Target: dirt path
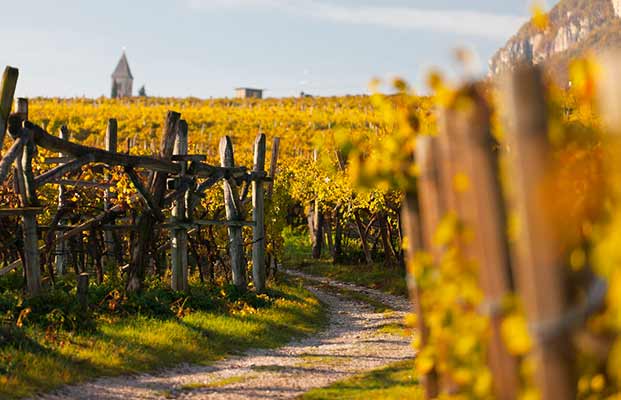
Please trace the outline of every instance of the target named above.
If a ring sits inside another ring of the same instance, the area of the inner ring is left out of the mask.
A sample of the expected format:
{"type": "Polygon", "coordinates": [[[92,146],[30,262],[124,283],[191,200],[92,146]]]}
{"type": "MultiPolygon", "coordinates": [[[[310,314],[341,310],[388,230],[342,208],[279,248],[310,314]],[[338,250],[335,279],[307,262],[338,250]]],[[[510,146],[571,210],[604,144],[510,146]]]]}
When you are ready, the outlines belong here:
{"type": "Polygon", "coordinates": [[[54,393],[39,397],[43,399],[156,399],[166,398],[189,399],[270,399],[293,398],[313,388],[325,386],[354,374],[413,357],[413,352],[408,338],[379,330],[384,326],[401,322],[408,309],[408,300],[369,289],[324,278],[317,278],[295,271],[287,271],[290,275],[305,279],[309,289],[328,305],[329,323],[326,329],[313,337],[306,338],[277,349],[255,350],[217,362],[209,366],[183,365],[171,370],[148,374],[99,379],[85,384],[66,387],[54,393]],[[390,306],[394,311],[380,313],[376,308],[347,294],[356,293],[390,306]]]}

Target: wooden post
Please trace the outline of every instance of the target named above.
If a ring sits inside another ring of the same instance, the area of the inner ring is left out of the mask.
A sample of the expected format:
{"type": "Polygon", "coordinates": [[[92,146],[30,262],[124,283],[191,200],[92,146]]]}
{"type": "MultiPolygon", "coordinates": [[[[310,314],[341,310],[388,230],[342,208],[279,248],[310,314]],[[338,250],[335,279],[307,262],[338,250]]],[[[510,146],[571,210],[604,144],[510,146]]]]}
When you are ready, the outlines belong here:
{"type": "MultiPolygon", "coordinates": [[[[415,259],[417,252],[422,249],[421,229],[416,194],[414,193],[406,193],[402,206],[401,215],[403,223],[404,234],[407,239],[406,255],[408,264],[407,271],[407,282],[409,295],[417,320],[417,326],[421,348],[427,345],[428,341],[429,333],[425,320],[425,316],[421,304],[421,292],[417,282],[416,278],[412,272],[411,266],[415,259]]],[[[437,374],[434,367],[433,369],[423,376],[421,380],[425,391],[425,399],[431,399],[436,398],[438,394],[438,385],[437,374]]]]}
{"type": "Polygon", "coordinates": [[[0,85],[0,152],[3,147],[4,140],[8,124],[8,118],[10,114],[19,73],[18,69],[7,66],[4,71],[0,85]]]}
{"type": "Polygon", "coordinates": [[[510,180],[512,188],[511,204],[518,220],[519,230],[514,252],[514,273],[534,339],[533,355],[536,367],[535,378],[542,400],[575,399],[575,385],[572,379],[571,362],[572,350],[568,335],[561,334],[545,338],[541,325],[562,319],[567,308],[565,288],[565,270],[562,256],[563,250],[549,214],[549,206],[543,197],[542,189],[551,159],[551,152],[548,140],[547,109],[541,69],[535,68],[520,68],[505,80],[502,92],[504,107],[507,114],[505,118],[510,147],[510,180]]]}
{"type": "Polygon", "coordinates": [[[267,199],[271,199],[273,191],[274,183],[274,179],[276,175],[277,171],[277,166],[279,153],[280,139],[279,137],[274,137],[272,144],[272,148],[270,164],[269,175],[272,179],[268,184],[267,195],[267,199]]]}
{"type": "Polygon", "coordinates": [[[438,141],[437,137],[421,135],[417,137],[415,157],[420,173],[417,183],[418,197],[418,201],[420,205],[420,212],[422,239],[422,245],[424,249],[431,253],[434,257],[435,262],[440,262],[442,249],[434,243],[433,239],[440,222],[447,210],[442,193],[440,168],[439,167],[440,162],[438,141]]]}
{"type": "MultiPolygon", "coordinates": [[[[117,265],[117,253],[115,236],[113,231],[107,228],[104,232],[104,266],[109,271],[116,271],[117,265]]],[[[105,150],[113,153],[117,153],[118,137],[118,125],[117,120],[112,118],[108,120],[105,139],[105,150]]],[[[104,193],[104,210],[109,211],[112,206],[111,200],[114,196],[108,187],[104,193]]],[[[114,225],[116,221],[110,221],[110,225],[114,225]]],[[[108,181],[111,177],[107,177],[108,181]]]]}
{"type": "MultiPolygon", "coordinates": [[[[41,289],[40,262],[40,256],[38,246],[38,238],[36,213],[32,212],[25,212],[22,216],[24,243],[24,268],[27,284],[28,293],[33,296],[38,294],[41,289]]],[[[32,159],[36,152],[36,146],[32,137],[32,132],[26,129],[22,129],[21,133],[21,137],[24,141],[22,153],[15,161],[21,201],[24,207],[34,207],[38,206],[32,169],[32,159]]],[[[28,100],[24,98],[19,98],[16,102],[16,112],[24,122],[28,119],[28,100]]]]}
{"type": "MultiPolygon", "coordinates": [[[[246,286],[245,265],[243,250],[242,228],[238,226],[232,226],[228,226],[229,244],[229,252],[231,260],[232,277],[234,285],[240,289],[245,290],[246,286]]],[[[240,221],[242,218],[242,211],[238,206],[238,190],[233,180],[231,179],[223,181],[224,198],[227,221],[240,221]]],[[[230,136],[226,136],[221,139],[219,146],[219,150],[221,161],[221,166],[226,167],[235,167],[232,142],[230,136]]]]}
{"type": "MultiPolygon", "coordinates": [[[[132,243],[131,259],[128,271],[127,291],[139,291],[142,287],[145,269],[148,258],[148,252],[154,233],[155,217],[150,213],[144,213],[138,218],[136,231],[137,229],[136,239],[132,243]]],[[[180,118],[180,114],[170,110],[167,114],[160,145],[160,158],[166,160],[170,160],[173,152],[177,129],[177,124],[180,118]]],[[[168,173],[160,171],[153,173],[150,189],[153,201],[156,207],[161,208],[165,196],[166,184],[168,173]]]]}
{"type": "MultiPolygon", "coordinates": [[[[317,259],[321,258],[323,239],[323,214],[320,209],[320,202],[317,196],[313,201],[313,206],[311,210],[312,213],[309,216],[309,224],[312,246],[312,258],[317,259]]],[[[313,149],[313,159],[316,164],[318,160],[318,149],[313,149]]]]}
{"type": "MultiPolygon", "coordinates": [[[[264,206],[264,195],[263,180],[258,176],[257,179],[253,180],[252,185],[252,194],[253,216],[254,223],[253,228],[253,245],[252,249],[253,275],[253,283],[257,292],[263,292],[265,289],[266,271],[265,262],[265,245],[264,206]]],[[[255,140],[254,151],[254,162],[253,171],[258,175],[264,174],[266,153],[266,138],[264,134],[259,134],[255,140]]]]}
{"type": "MultiPolygon", "coordinates": [[[[442,202],[438,164],[438,155],[437,138],[421,135],[416,138],[415,157],[420,173],[417,183],[417,198],[411,193],[406,193],[402,208],[402,215],[404,234],[407,238],[406,256],[408,260],[407,279],[409,292],[417,318],[421,347],[427,346],[429,333],[424,314],[420,302],[421,293],[415,278],[412,274],[410,264],[420,248],[424,249],[433,255],[435,262],[440,262],[441,250],[432,241],[445,209],[442,202]]],[[[426,399],[436,398],[439,392],[438,374],[434,366],[423,378],[423,384],[425,389],[426,399]]]]}
{"type": "MultiPolygon", "coordinates": [[[[173,290],[182,291],[186,291],[189,289],[188,284],[188,234],[184,227],[176,227],[172,229],[171,265],[172,275],[171,286],[173,290]]],[[[188,151],[188,126],[185,120],[180,120],[178,124],[177,135],[174,152],[175,155],[187,155],[188,151]]],[[[184,222],[186,213],[185,206],[185,198],[180,200],[176,200],[173,207],[172,214],[174,218],[177,222],[184,222]]],[[[182,177],[185,173],[186,161],[179,161],[182,166],[182,177]]]]}
{"type": "Polygon", "coordinates": [[[491,133],[490,119],[491,113],[479,87],[472,85],[462,89],[459,105],[453,105],[447,111],[446,117],[451,119],[451,125],[455,127],[453,143],[463,163],[460,165],[471,183],[461,196],[464,213],[461,217],[474,232],[474,239],[464,244],[470,251],[479,266],[478,280],[485,297],[483,310],[490,316],[490,334],[488,342],[488,359],[493,378],[495,399],[504,400],[512,400],[518,397],[519,386],[517,360],[508,351],[504,344],[501,332],[503,300],[512,293],[512,284],[507,237],[506,215],[499,176],[498,145],[491,133]],[[463,106],[463,101],[468,101],[469,106],[463,106]]]}
{"type": "Polygon", "coordinates": [[[86,311],[88,306],[88,297],[89,277],[89,273],[79,273],[77,281],[77,293],[78,303],[82,311],[86,311]]]}
{"type": "MultiPolygon", "coordinates": [[[[60,275],[64,275],[67,268],[67,242],[61,239],[56,241],[56,257],[55,255],[56,272],[60,275]]],[[[58,202],[58,210],[60,211],[66,205],[65,196],[65,189],[63,185],[59,185],[58,202]]],[[[67,127],[63,125],[60,130],[60,138],[64,140],[70,140],[70,133],[67,127]]],[[[63,234],[62,230],[55,233],[57,238],[57,239],[62,238],[63,234]]],[[[59,152],[59,154],[62,157],[67,155],[59,152]]],[[[59,224],[64,224],[64,220],[60,220],[59,224]]]]}

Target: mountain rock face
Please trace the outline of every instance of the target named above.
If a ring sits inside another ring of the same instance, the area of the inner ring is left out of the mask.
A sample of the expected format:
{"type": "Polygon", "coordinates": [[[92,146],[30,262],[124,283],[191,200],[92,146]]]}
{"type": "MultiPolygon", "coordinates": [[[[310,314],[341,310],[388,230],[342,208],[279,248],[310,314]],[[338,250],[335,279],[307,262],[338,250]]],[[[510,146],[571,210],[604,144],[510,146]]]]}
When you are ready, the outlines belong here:
{"type": "Polygon", "coordinates": [[[524,25],[493,57],[490,62],[490,74],[495,75],[511,69],[520,64],[531,64],[550,63],[561,70],[553,72],[562,73],[562,69],[567,67],[570,57],[578,56],[591,49],[596,51],[616,44],[621,42],[621,0],[561,0],[549,13],[549,27],[544,31],[540,31],[530,22],[524,25]]]}

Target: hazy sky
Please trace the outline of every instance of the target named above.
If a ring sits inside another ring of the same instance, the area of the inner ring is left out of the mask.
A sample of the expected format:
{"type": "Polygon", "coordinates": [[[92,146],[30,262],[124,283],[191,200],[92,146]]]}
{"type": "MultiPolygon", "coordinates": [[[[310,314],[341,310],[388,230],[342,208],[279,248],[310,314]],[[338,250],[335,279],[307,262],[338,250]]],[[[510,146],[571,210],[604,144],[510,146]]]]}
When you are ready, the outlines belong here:
{"type": "Polygon", "coordinates": [[[478,72],[486,72],[488,59],[528,17],[531,0],[197,0],[21,0],[3,2],[0,29],[0,66],[11,65],[20,68],[18,96],[109,96],[111,73],[125,47],[134,78],[134,91],[144,84],[149,95],[212,97],[232,96],[234,86],[266,87],[268,96],[295,96],[301,91],[318,95],[366,93],[370,78],[402,76],[419,86],[431,66],[454,67],[453,49],[466,46],[478,55],[478,72]]]}

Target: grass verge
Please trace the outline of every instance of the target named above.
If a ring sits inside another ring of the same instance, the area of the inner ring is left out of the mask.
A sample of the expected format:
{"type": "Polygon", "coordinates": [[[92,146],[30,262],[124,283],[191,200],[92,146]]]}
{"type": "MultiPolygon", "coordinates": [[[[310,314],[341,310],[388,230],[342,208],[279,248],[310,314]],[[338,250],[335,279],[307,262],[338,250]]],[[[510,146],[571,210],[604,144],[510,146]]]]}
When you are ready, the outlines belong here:
{"type": "MultiPolygon", "coordinates": [[[[20,299],[11,302],[11,292],[0,293],[0,312],[8,315],[10,311],[19,315],[5,317],[0,326],[0,399],[15,399],[51,390],[65,384],[76,383],[97,377],[141,372],[174,365],[183,362],[206,364],[249,348],[269,348],[283,345],[292,338],[314,333],[326,323],[323,305],[304,288],[288,283],[273,284],[267,295],[234,296],[218,288],[220,294],[200,292],[202,288],[191,288],[202,301],[191,300],[192,296],[184,298],[163,289],[149,291],[133,302],[126,299],[124,304],[114,303],[117,294],[103,296],[101,303],[92,303],[106,308],[106,312],[90,311],[85,323],[87,327],[80,329],[83,320],[61,308],[69,305],[56,298],[42,298],[36,301],[20,299]],[[44,309],[47,304],[58,304],[58,308],[42,313],[34,311],[44,309]],[[168,313],[149,312],[149,307],[163,307],[168,313]],[[23,315],[26,309],[32,309],[30,317],[23,315]],[[61,320],[55,326],[53,318],[61,320]],[[145,301],[150,295],[153,303],[145,301]],[[119,314],[119,308],[126,311],[119,314]]],[[[48,297],[59,296],[56,292],[48,297]]]]}
{"type": "Polygon", "coordinates": [[[361,399],[368,400],[379,399],[386,400],[409,399],[416,400],[424,398],[422,389],[414,377],[414,368],[413,361],[406,361],[393,364],[387,367],[359,375],[353,377],[333,384],[327,387],[311,390],[300,397],[300,399],[307,400],[312,400],[329,399],[334,400],[345,399],[350,400],[361,399]]]}
{"type": "Polygon", "coordinates": [[[328,277],[332,279],[380,290],[395,295],[407,296],[407,288],[404,269],[398,266],[388,267],[379,262],[370,265],[362,264],[334,264],[331,259],[322,258],[318,260],[311,257],[311,247],[308,236],[305,232],[288,229],[283,233],[285,250],[285,264],[308,274],[328,277]]]}

